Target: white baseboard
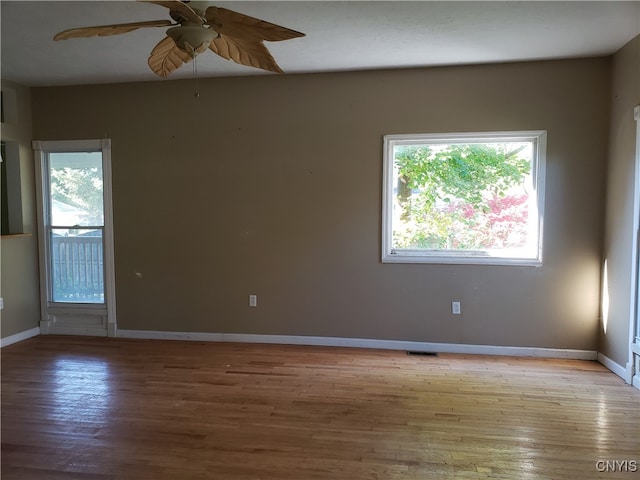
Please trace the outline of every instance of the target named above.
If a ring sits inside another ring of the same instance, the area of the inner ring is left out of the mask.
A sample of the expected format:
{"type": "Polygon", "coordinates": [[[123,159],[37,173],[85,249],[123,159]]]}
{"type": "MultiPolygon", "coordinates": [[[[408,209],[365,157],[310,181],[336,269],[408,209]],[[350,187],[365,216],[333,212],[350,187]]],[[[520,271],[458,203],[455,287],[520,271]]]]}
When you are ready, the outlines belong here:
{"type": "Polygon", "coordinates": [[[0,339],[0,348],[31,338],[40,334],[40,327],[34,327],[34,328],[0,339]]]}
{"type": "Polygon", "coordinates": [[[632,383],[632,379],[630,375],[630,369],[622,366],[617,363],[602,353],[597,353],[597,359],[599,363],[600,363],[612,372],[621,378],[627,383],[632,383]]]}
{"type": "MultiPolygon", "coordinates": [[[[120,338],[191,341],[212,342],[255,343],[324,346],[401,350],[445,353],[473,354],[570,359],[587,360],[596,360],[628,383],[640,389],[640,377],[629,378],[629,369],[623,367],[605,355],[591,350],[562,349],[535,347],[521,347],[421,342],[410,341],[331,337],[278,335],[243,334],[157,331],[143,330],[118,330],[116,336],[120,338]]],[[[40,326],[0,339],[0,348],[40,335],[40,326]]]]}
{"type": "Polygon", "coordinates": [[[597,360],[597,351],[587,350],[563,349],[535,347],[519,347],[441,343],[352,338],[307,336],[243,334],[157,331],[139,330],[125,330],[117,329],[118,338],[173,340],[212,342],[256,343],[347,347],[398,350],[420,351],[444,353],[474,354],[555,358],[587,360],[597,360]]]}

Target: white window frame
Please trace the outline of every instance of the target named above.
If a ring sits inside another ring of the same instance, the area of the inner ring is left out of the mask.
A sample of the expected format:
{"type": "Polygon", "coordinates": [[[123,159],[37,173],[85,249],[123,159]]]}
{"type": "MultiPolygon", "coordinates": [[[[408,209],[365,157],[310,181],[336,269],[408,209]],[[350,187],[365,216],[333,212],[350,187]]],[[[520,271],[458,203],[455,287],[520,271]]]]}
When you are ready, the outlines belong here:
{"type": "Polygon", "coordinates": [[[111,139],[90,140],[32,141],[36,170],[36,188],[38,216],[41,298],[41,317],[40,328],[42,334],[73,334],[115,337],[117,332],[116,315],[113,227],[111,164],[111,139]],[[52,298],[51,283],[50,250],[48,235],[51,219],[51,215],[48,209],[48,166],[50,153],[83,152],[98,152],[102,152],[102,163],[104,215],[103,228],[104,289],[105,301],[101,304],[55,302],[52,298]]]}
{"type": "Polygon", "coordinates": [[[545,168],[546,156],[546,131],[540,130],[526,131],[481,132],[463,133],[421,134],[403,134],[385,135],[383,141],[382,223],[382,254],[381,259],[383,263],[468,264],[538,266],[542,266],[545,168]],[[394,186],[393,185],[393,171],[394,165],[393,152],[395,146],[416,144],[497,143],[506,141],[519,142],[533,142],[534,147],[531,170],[537,212],[532,212],[539,219],[536,226],[537,242],[536,254],[526,257],[494,256],[487,251],[471,251],[436,249],[413,250],[392,248],[394,186]]]}

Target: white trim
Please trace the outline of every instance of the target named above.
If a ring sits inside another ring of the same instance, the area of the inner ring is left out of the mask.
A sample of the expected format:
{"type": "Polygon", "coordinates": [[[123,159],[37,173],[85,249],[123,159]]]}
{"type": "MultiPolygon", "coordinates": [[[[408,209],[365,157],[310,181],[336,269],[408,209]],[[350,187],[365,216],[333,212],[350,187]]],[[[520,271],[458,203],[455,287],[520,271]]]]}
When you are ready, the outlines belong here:
{"type": "MultiPolygon", "coordinates": [[[[100,151],[105,145],[104,140],[110,140],[108,139],[85,139],[83,140],[48,140],[44,141],[36,140],[32,140],[32,148],[35,150],[44,150],[48,152],[56,152],[60,153],[73,152],[100,151]]],[[[108,142],[106,145],[110,145],[108,142]]]]}
{"type": "Polygon", "coordinates": [[[622,366],[611,359],[605,355],[599,352],[597,355],[597,361],[608,369],[615,374],[621,378],[627,383],[631,383],[630,369],[622,366]]]}
{"type": "MultiPolygon", "coordinates": [[[[108,337],[108,331],[104,328],[100,328],[64,326],[59,326],[54,324],[50,326],[47,335],[64,335],[79,336],[102,337],[108,337]]],[[[45,334],[44,329],[42,334],[45,334]]]]}
{"type": "Polygon", "coordinates": [[[38,238],[40,273],[41,319],[41,331],[42,335],[53,334],[104,335],[115,336],[116,326],[115,275],[112,201],[111,157],[111,139],[105,139],[46,141],[32,140],[35,164],[38,225],[38,238]],[[88,152],[101,152],[102,164],[104,219],[102,229],[102,236],[104,248],[104,267],[105,277],[104,282],[105,304],[92,306],[83,304],[62,304],[51,301],[49,287],[50,270],[49,259],[49,247],[47,227],[51,227],[50,222],[51,215],[48,210],[49,186],[47,165],[49,153],[56,152],[88,152]],[[61,313],[82,312],[88,309],[92,310],[84,313],[100,315],[103,311],[107,317],[104,327],[96,328],[90,324],[78,324],[77,328],[59,325],[50,318],[61,313]]]}
{"type": "Polygon", "coordinates": [[[107,336],[110,337],[116,337],[118,332],[117,328],[117,324],[114,322],[108,322],[107,325],[107,336]]]}
{"type": "Polygon", "coordinates": [[[40,296],[40,324],[46,323],[46,327],[42,331],[43,336],[49,333],[48,313],[47,309],[48,301],[48,279],[50,274],[47,260],[47,243],[44,239],[44,227],[48,213],[45,208],[44,200],[48,195],[46,188],[47,182],[45,178],[44,163],[44,153],[40,141],[32,141],[32,147],[34,151],[35,169],[36,197],[37,226],[38,232],[38,245],[40,296]]]}
{"type": "Polygon", "coordinates": [[[34,327],[34,328],[11,335],[0,339],[0,348],[2,348],[27,339],[40,335],[40,327],[34,327]]]}
{"type": "Polygon", "coordinates": [[[638,270],[639,266],[638,255],[640,248],[639,242],[640,236],[640,106],[634,107],[634,119],[636,123],[635,173],[633,197],[632,229],[631,268],[629,317],[629,348],[628,359],[630,366],[629,377],[628,382],[639,388],[638,383],[638,378],[640,372],[635,372],[634,347],[636,336],[640,336],[640,313],[638,305],[638,285],[640,272],[638,270]]]}
{"type": "Polygon", "coordinates": [[[126,330],[118,329],[117,338],[214,342],[251,343],[322,346],[401,350],[437,352],[443,353],[475,354],[532,357],[573,359],[586,360],[596,360],[598,352],[591,350],[561,349],[537,347],[520,347],[423,342],[396,340],[308,336],[219,333],[158,331],[144,330],[126,330]]]}
{"type": "Polygon", "coordinates": [[[115,264],[113,225],[112,184],[111,149],[111,140],[106,138],[101,141],[103,160],[103,189],[104,221],[103,239],[105,247],[104,256],[104,261],[108,268],[105,268],[105,299],[107,310],[107,335],[111,337],[115,337],[116,327],[117,323],[116,319],[115,264]]]}
{"type": "Polygon", "coordinates": [[[39,322],[40,334],[44,335],[48,335],[50,331],[50,327],[51,323],[49,320],[45,321],[40,320],[42,321],[39,322]]]}

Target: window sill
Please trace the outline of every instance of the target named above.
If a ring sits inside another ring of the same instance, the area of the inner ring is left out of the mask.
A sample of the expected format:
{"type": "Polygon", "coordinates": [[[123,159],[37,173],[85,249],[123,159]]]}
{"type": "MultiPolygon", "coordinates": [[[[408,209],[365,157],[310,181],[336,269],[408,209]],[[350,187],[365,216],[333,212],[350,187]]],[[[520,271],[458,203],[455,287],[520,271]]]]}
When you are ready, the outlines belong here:
{"type": "Polygon", "coordinates": [[[533,258],[517,258],[464,255],[428,255],[388,254],[382,256],[382,263],[411,264],[469,265],[493,265],[516,266],[538,267],[542,266],[542,260],[533,258]]]}
{"type": "Polygon", "coordinates": [[[4,239],[15,238],[27,237],[31,237],[34,235],[31,233],[21,233],[17,234],[4,234],[0,236],[0,238],[4,239]]]}

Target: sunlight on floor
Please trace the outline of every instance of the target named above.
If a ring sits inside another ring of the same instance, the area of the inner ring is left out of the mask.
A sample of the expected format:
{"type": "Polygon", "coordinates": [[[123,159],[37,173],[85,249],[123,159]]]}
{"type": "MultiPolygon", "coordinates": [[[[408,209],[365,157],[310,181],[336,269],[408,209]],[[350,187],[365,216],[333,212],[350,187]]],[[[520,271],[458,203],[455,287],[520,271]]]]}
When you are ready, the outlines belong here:
{"type": "Polygon", "coordinates": [[[78,422],[107,420],[110,396],[110,388],[109,379],[110,375],[108,363],[100,359],[84,358],[63,358],[56,360],[54,365],[55,369],[53,391],[54,408],[51,414],[58,420],[78,422]]]}

